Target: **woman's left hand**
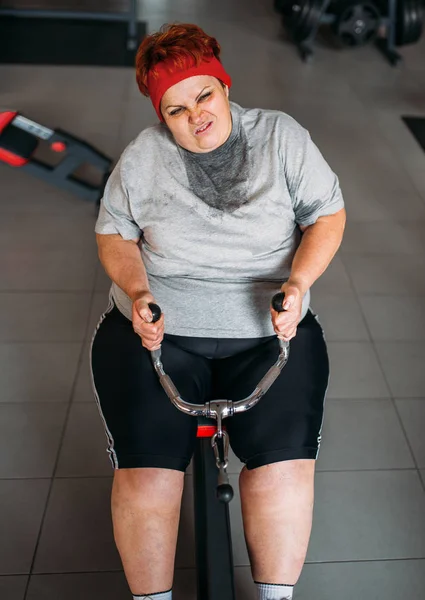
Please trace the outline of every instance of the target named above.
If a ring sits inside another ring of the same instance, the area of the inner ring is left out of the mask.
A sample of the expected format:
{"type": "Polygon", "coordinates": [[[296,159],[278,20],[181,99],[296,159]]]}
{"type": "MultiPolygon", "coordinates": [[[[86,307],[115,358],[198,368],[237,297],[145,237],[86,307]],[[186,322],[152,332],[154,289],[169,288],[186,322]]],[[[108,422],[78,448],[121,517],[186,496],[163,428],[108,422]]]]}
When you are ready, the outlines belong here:
{"type": "Polygon", "coordinates": [[[297,327],[301,317],[303,294],[301,290],[297,285],[292,283],[289,280],[282,285],[281,290],[285,295],[283,306],[285,310],[279,313],[272,308],[271,309],[271,317],[274,329],[279,339],[286,341],[288,341],[295,337],[297,331],[297,327]]]}

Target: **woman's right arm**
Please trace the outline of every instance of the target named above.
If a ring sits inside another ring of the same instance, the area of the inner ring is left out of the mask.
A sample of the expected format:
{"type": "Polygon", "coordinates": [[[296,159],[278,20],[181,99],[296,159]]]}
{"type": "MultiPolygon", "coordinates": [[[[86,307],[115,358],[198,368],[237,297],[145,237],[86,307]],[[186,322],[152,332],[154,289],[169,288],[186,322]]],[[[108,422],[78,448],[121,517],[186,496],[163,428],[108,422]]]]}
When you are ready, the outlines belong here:
{"type": "Polygon", "coordinates": [[[132,317],[133,329],[142,339],[142,345],[151,351],[160,347],[164,332],[164,319],[163,314],[157,323],[152,323],[152,314],[148,306],[149,302],[156,302],[150,292],[148,278],[138,245],[139,239],[125,240],[118,234],[96,234],[99,258],[101,263],[110,279],[132,299],[132,317]]]}

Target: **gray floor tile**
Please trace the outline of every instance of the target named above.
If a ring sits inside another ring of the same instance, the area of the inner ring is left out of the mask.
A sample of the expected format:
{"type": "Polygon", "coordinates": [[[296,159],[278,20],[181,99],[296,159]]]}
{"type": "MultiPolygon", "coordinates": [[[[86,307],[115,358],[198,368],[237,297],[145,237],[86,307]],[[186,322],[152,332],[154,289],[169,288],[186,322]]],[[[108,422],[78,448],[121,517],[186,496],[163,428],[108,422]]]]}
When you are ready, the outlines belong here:
{"type": "Polygon", "coordinates": [[[368,182],[357,181],[353,172],[351,175],[341,182],[344,197],[347,202],[346,207],[347,211],[348,221],[368,222],[371,221],[387,221],[402,220],[406,218],[406,207],[408,207],[409,219],[418,219],[423,220],[425,217],[425,206],[418,191],[414,190],[407,192],[397,193],[396,191],[383,194],[378,193],[378,191],[370,189],[368,182]]]}
{"type": "Polygon", "coordinates": [[[85,573],[33,575],[31,578],[26,600],[59,600],[91,600],[95,599],[108,600],[124,600],[132,598],[123,572],[110,572],[108,573],[85,573]]]}
{"type": "Polygon", "coordinates": [[[406,561],[398,560],[392,561],[354,562],[326,564],[309,564],[305,566],[294,595],[295,600],[336,600],[344,598],[344,600],[384,600],[397,600],[401,598],[420,598],[425,588],[425,560],[412,560],[406,561]]]}
{"type": "MultiPolygon", "coordinates": [[[[64,130],[92,145],[108,156],[113,157],[120,129],[123,112],[123,102],[127,93],[126,89],[114,87],[114,78],[109,82],[110,90],[103,94],[95,93],[94,80],[84,90],[82,80],[78,80],[77,71],[84,72],[81,68],[74,72],[75,80],[65,82],[61,90],[60,75],[56,72],[53,76],[56,83],[54,94],[50,98],[47,92],[44,98],[44,103],[34,101],[31,95],[27,101],[19,96],[9,96],[9,102],[19,102],[20,112],[33,120],[51,128],[59,127],[64,130]]],[[[71,70],[66,68],[65,73],[71,74],[71,70]]],[[[95,75],[93,79],[99,81],[99,77],[95,75]]]]}
{"type": "Polygon", "coordinates": [[[236,600],[257,600],[258,596],[255,584],[254,584],[252,576],[250,566],[240,566],[235,568],[234,572],[235,574],[235,582],[236,600]]]}
{"type": "Polygon", "coordinates": [[[6,215],[32,216],[41,215],[50,217],[54,215],[61,216],[65,215],[85,217],[92,220],[96,214],[94,205],[69,192],[64,191],[55,186],[28,174],[23,174],[10,167],[0,163],[0,179],[2,183],[2,197],[8,200],[0,202],[0,212],[2,219],[6,215]]]}
{"type": "Polygon", "coordinates": [[[69,342],[76,342],[83,341],[85,335],[89,310],[90,293],[25,293],[0,293],[0,342],[48,342],[52,341],[69,342]]]}
{"type": "Polygon", "coordinates": [[[0,286],[0,290],[27,291],[39,291],[52,290],[57,291],[86,290],[90,291],[94,286],[97,263],[93,228],[95,220],[84,217],[73,217],[61,215],[26,215],[15,214],[3,216],[0,227],[0,247],[1,251],[0,268],[3,274],[0,286]]]}
{"type": "Polygon", "coordinates": [[[27,576],[4,576],[0,578],[0,597],[5,600],[24,600],[24,598],[27,580],[27,576]]]}
{"type": "Polygon", "coordinates": [[[423,171],[423,150],[400,117],[399,119],[390,111],[384,110],[374,110],[374,117],[381,130],[382,134],[395,150],[406,171],[414,183],[417,190],[421,192],[425,192],[425,179],[423,171]]]}
{"type": "Polygon", "coordinates": [[[107,439],[97,405],[93,399],[92,403],[78,403],[72,405],[67,424],[65,435],[60,454],[56,475],[58,477],[110,476],[114,473],[107,452],[107,439]]]}
{"type": "Polygon", "coordinates": [[[365,86],[359,85],[355,87],[356,94],[366,103],[377,108],[391,110],[396,115],[414,113],[420,109],[420,93],[418,77],[408,77],[406,72],[404,79],[400,77],[395,85],[390,86],[381,82],[373,86],[365,86]]]}
{"type": "MultiPolygon", "coordinates": [[[[425,587],[425,560],[397,561],[383,561],[311,564],[305,565],[294,591],[294,600],[359,600],[399,600],[399,598],[421,598],[425,587]]],[[[237,600],[257,600],[256,590],[249,567],[239,567],[235,569],[236,594],[237,600]]]]}
{"type": "Polygon", "coordinates": [[[307,558],[307,562],[343,561],[425,557],[425,514],[423,509],[425,494],[416,471],[373,471],[375,472],[318,473],[316,477],[316,489],[315,512],[312,536],[307,558]]]}
{"type": "Polygon", "coordinates": [[[379,365],[372,344],[364,342],[328,342],[328,348],[330,363],[330,381],[327,396],[331,398],[381,398],[389,396],[389,392],[379,365]]]}
{"type": "Polygon", "coordinates": [[[2,388],[0,396],[0,402],[69,402],[72,386],[76,374],[82,343],[12,343],[10,344],[0,344],[0,381],[2,381],[2,388]]]}
{"type": "Polygon", "coordinates": [[[155,124],[157,122],[157,118],[151,103],[146,101],[146,100],[137,89],[137,94],[128,101],[124,107],[124,115],[122,125],[120,132],[118,147],[118,151],[122,152],[129,143],[144,129],[155,124]]]}
{"type": "Polygon", "coordinates": [[[352,222],[348,219],[341,248],[342,254],[351,253],[406,254],[424,253],[425,249],[425,221],[398,221],[352,222]]]}
{"type": "Polygon", "coordinates": [[[324,274],[316,281],[312,287],[312,297],[314,298],[316,293],[321,294],[344,295],[353,295],[353,290],[349,278],[339,255],[336,255],[324,274]]]}
{"type": "Polygon", "coordinates": [[[363,173],[372,193],[387,204],[388,198],[392,198],[396,194],[403,204],[406,211],[404,219],[412,220],[412,216],[410,210],[411,200],[414,207],[417,190],[410,178],[408,176],[396,152],[379,137],[379,147],[369,149],[365,146],[363,137],[363,143],[360,147],[356,159],[356,169],[363,173]]]}
{"type": "MultiPolygon", "coordinates": [[[[123,572],[112,572],[110,573],[87,573],[65,574],[34,575],[31,579],[26,600],[74,600],[90,600],[94,599],[109,600],[124,600],[132,598],[123,572]]],[[[173,599],[178,600],[196,600],[196,584],[195,571],[188,569],[176,570],[174,577],[173,592],[173,599]]],[[[15,600],[15,597],[5,597],[5,600],[15,600]]],[[[16,600],[23,600],[23,597],[16,596],[16,600]]],[[[0,592],[1,590],[1,580],[0,578],[0,592]]]]}
{"type": "Polygon", "coordinates": [[[34,573],[57,573],[120,570],[121,562],[113,540],[110,504],[111,478],[85,479],[59,479],[55,480],[49,502],[34,566],[34,573]]]}
{"type": "Polygon", "coordinates": [[[418,399],[404,399],[396,400],[397,407],[410,444],[419,468],[425,468],[425,440],[423,432],[425,421],[425,397],[418,399]]]}
{"type": "Polygon", "coordinates": [[[359,299],[373,340],[378,341],[414,341],[425,340],[425,297],[416,297],[412,295],[407,297],[397,296],[368,296],[362,295],[359,299]]]}
{"type": "Polygon", "coordinates": [[[0,258],[0,270],[3,274],[0,284],[0,291],[87,291],[91,291],[94,287],[97,259],[93,252],[89,253],[83,249],[72,250],[68,248],[59,248],[54,251],[35,251],[30,247],[16,251],[3,253],[0,258]],[[16,265],[21,265],[17,270],[16,265]]]}
{"type": "Polygon", "coordinates": [[[312,311],[317,314],[324,331],[325,336],[327,341],[369,341],[369,335],[358,302],[354,296],[340,296],[316,292],[313,292],[311,302],[312,311]]]}
{"type": "MultiPolygon", "coordinates": [[[[110,500],[111,478],[86,479],[59,479],[55,481],[49,504],[35,563],[34,573],[57,573],[116,570],[122,568],[112,535],[112,523],[110,513],[110,500]],[[62,542],[66,539],[66,545],[62,542]]],[[[195,562],[194,553],[193,507],[192,481],[190,476],[186,476],[186,483],[183,497],[176,560],[176,568],[194,567],[195,562]]]]}
{"type": "Polygon", "coordinates": [[[407,261],[404,255],[373,255],[373,256],[345,254],[343,260],[345,266],[353,281],[354,286],[359,294],[376,294],[410,296],[425,295],[425,277],[420,275],[425,273],[425,255],[411,255],[407,261]]]}
{"type": "Polygon", "coordinates": [[[96,247],[94,230],[95,218],[90,219],[86,216],[52,215],[11,214],[2,216],[0,227],[0,249],[13,252],[23,248],[37,252],[57,252],[60,248],[73,250],[82,249],[96,253],[96,247]]]}
{"type": "Polygon", "coordinates": [[[0,478],[43,478],[52,477],[67,409],[67,405],[61,404],[18,403],[20,404],[0,404],[0,454],[4,459],[0,464],[0,478]]]}
{"type": "Polygon", "coordinates": [[[425,396],[425,372],[423,364],[424,354],[424,342],[378,342],[375,345],[385,376],[393,396],[400,397],[421,397],[425,396]]]}
{"type": "Polygon", "coordinates": [[[173,587],[173,599],[178,600],[197,600],[196,579],[196,571],[193,569],[179,569],[175,571],[173,587]]]}
{"type": "MultiPolygon", "coordinates": [[[[315,509],[312,535],[306,562],[350,561],[357,560],[375,560],[399,558],[416,558],[425,556],[425,517],[423,509],[425,494],[416,471],[382,471],[360,472],[349,472],[317,473],[316,478],[315,509]]],[[[233,474],[231,481],[235,491],[235,497],[230,506],[234,559],[236,566],[250,565],[244,538],[240,505],[240,497],[236,478],[233,474]]]]}
{"type": "Polygon", "coordinates": [[[380,399],[354,400],[336,400],[328,399],[326,405],[321,448],[317,465],[317,470],[370,470],[408,468],[414,468],[415,466],[395,409],[391,400],[380,399]]]}
{"type": "Polygon", "coordinates": [[[50,480],[0,480],[0,500],[1,504],[0,519],[0,530],[2,534],[0,538],[0,574],[23,574],[29,572],[50,484],[50,480]]]}

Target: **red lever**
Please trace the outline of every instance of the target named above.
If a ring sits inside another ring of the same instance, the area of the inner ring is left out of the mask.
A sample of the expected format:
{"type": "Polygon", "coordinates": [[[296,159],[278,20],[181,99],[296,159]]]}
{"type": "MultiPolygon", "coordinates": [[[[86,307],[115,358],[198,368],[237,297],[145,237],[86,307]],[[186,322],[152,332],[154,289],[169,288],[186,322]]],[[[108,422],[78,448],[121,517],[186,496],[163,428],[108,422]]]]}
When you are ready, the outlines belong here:
{"type": "Polygon", "coordinates": [[[51,145],[51,149],[55,152],[56,152],[60,153],[65,151],[67,147],[65,143],[60,141],[56,141],[58,142],[53,142],[51,145]]]}
{"type": "Polygon", "coordinates": [[[15,111],[8,111],[4,112],[0,112],[0,134],[6,126],[10,124],[17,115],[18,113],[15,111]]]}

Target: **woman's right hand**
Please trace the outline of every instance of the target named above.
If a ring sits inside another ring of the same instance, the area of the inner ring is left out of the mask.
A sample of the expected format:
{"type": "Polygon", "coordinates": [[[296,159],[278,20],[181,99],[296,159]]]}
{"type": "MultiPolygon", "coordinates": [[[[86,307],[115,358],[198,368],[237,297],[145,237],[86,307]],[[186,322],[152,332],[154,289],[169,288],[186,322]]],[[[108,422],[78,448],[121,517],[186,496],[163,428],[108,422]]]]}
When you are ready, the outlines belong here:
{"type": "Polygon", "coordinates": [[[136,297],[133,301],[132,310],[132,322],[134,331],[141,337],[143,346],[150,351],[159,349],[164,335],[164,316],[162,313],[160,320],[154,323],[152,321],[152,314],[148,305],[150,303],[155,303],[155,300],[150,293],[145,292],[136,297]]]}

